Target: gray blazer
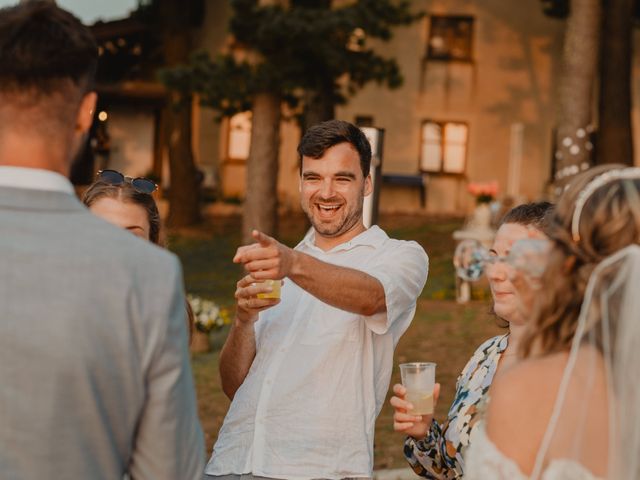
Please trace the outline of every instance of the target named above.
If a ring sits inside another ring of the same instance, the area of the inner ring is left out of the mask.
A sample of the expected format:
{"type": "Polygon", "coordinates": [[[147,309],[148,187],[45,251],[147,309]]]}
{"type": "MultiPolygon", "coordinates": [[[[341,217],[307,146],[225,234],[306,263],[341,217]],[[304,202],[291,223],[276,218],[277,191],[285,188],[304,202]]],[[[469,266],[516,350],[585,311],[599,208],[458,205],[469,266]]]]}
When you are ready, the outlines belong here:
{"type": "Polygon", "coordinates": [[[175,480],[201,479],[204,465],[203,435],[198,420],[188,352],[183,286],[180,266],[175,256],[91,215],[75,197],[64,193],[0,187],[0,477],[4,480],[54,479],[59,480],[120,480],[127,471],[132,479],[175,480]]]}

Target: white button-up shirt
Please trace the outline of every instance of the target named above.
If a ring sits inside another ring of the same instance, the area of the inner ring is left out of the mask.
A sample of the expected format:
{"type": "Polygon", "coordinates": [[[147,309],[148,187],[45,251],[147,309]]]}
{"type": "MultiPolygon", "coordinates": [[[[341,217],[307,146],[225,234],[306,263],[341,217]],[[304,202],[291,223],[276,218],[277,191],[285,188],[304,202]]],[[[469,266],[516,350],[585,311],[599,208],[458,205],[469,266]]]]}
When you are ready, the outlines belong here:
{"type": "Polygon", "coordinates": [[[255,325],[257,353],[247,376],[235,395],[221,429],[206,471],[210,475],[243,474],[286,479],[339,479],[349,477],[368,477],[372,476],[374,423],[388,391],[393,361],[393,351],[399,339],[409,326],[415,311],[417,298],[425,285],[428,268],[428,257],[418,243],[391,239],[375,225],[349,241],[326,252],[315,246],[313,230],[295,249],[325,262],[363,271],[379,280],[384,288],[387,311],[367,317],[336,308],[322,302],[289,280],[285,280],[278,305],[261,313],[255,325]]]}

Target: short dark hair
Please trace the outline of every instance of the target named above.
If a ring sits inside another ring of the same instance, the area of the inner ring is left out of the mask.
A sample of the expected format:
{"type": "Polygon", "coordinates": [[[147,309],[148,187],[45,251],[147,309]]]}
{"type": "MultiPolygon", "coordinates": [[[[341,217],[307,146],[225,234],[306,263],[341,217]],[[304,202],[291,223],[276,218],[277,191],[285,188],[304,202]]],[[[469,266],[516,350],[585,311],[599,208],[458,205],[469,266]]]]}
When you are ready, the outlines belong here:
{"type": "Polygon", "coordinates": [[[370,143],[362,131],[356,126],[348,122],[339,120],[329,120],[310,127],[303,136],[298,146],[298,151],[300,163],[300,170],[302,173],[302,157],[306,156],[315,159],[321,158],[328,149],[338,144],[346,142],[352,145],[359,155],[361,168],[365,179],[369,174],[372,154],[370,143]]]}
{"type": "Polygon", "coordinates": [[[500,221],[500,225],[511,223],[527,226],[531,225],[547,235],[548,230],[550,215],[554,208],[554,204],[546,201],[540,202],[533,202],[520,205],[513,208],[506,213],[500,221]]]}
{"type": "Polygon", "coordinates": [[[5,92],[30,90],[47,95],[59,90],[70,81],[85,92],[92,90],[98,59],[98,48],[92,33],[72,14],[56,6],[53,2],[39,0],[22,3],[16,6],[0,9],[0,90],[5,92]]]}

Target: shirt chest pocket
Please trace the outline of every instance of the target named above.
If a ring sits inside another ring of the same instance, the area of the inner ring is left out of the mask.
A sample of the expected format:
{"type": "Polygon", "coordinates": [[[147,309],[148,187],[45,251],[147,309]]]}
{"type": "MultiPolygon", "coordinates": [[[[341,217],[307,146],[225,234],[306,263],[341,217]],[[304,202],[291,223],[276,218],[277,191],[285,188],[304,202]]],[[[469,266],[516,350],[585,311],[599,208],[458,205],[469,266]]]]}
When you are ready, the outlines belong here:
{"type": "Polygon", "coordinates": [[[331,343],[352,342],[357,342],[359,337],[360,331],[364,326],[364,320],[362,316],[317,302],[314,306],[310,315],[306,316],[299,340],[300,344],[311,345],[318,345],[331,343]]]}

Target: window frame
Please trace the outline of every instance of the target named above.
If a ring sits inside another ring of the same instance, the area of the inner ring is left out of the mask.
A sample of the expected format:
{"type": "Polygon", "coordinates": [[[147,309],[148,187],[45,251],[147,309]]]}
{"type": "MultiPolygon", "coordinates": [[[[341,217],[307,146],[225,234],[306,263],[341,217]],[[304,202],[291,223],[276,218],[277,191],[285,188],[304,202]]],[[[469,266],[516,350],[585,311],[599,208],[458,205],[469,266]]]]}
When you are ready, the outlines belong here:
{"type": "Polygon", "coordinates": [[[466,176],[469,157],[469,144],[470,126],[468,121],[456,120],[437,120],[429,118],[421,121],[419,133],[419,144],[418,167],[418,171],[422,173],[437,175],[460,176],[466,176]],[[462,171],[451,171],[445,170],[445,157],[446,137],[445,132],[447,124],[458,124],[466,126],[466,137],[464,145],[464,163],[462,171]],[[430,123],[440,126],[442,134],[440,139],[441,157],[440,170],[428,170],[423,168],[423,153],[424,141],[423,134],[425,125],[430,123]]]}
{"type": "Polygon", "coordinates": [[[471,15],[446,15],[436,14],[429,16],[429,27],[426,46],[425,59],[429,61],[455,62],[466,63],[474,63],[474,51],[475,43],[474,39],[475,23],[475,17],[471,15]],[[468,40],[469,44],[469,48],[468,55],[464,57],[457,57],[449,55],[440,55],[434,54],[431,44],[432,36],[434,28],[434,20],[444,20],[452,22],[461,22],[465,21],[469,23],[469,36],[468,40]]]}
{"type": "Polygon", "coordinates": [[[226,117],[226,142],[224,156],[224,162],[227,163],[245,164],[248,159],[251,146],[251,131],[252,125],[251,121],[252,111],[248,110],[249,111],[239,112],[236,114],[226,117]],[[250,125],[251,127],[249,130],[249,150],[246,158],[236,157],[231,155],[232,127],[232,118],[237,115],[241,115],[244,114],[249,114],[250,125]]]}

